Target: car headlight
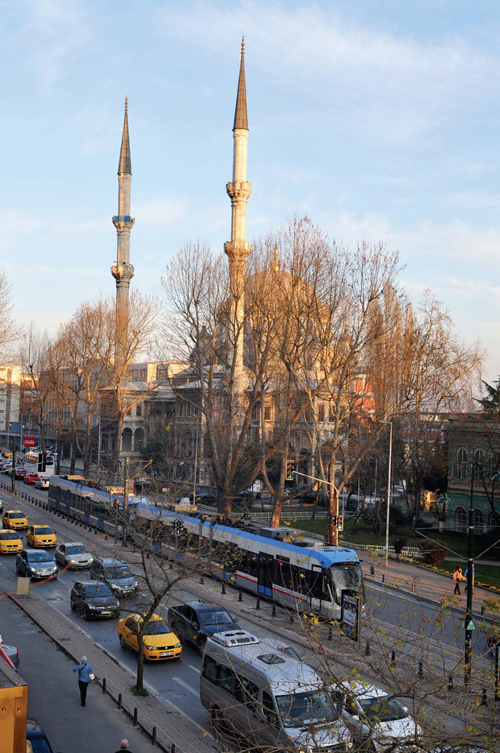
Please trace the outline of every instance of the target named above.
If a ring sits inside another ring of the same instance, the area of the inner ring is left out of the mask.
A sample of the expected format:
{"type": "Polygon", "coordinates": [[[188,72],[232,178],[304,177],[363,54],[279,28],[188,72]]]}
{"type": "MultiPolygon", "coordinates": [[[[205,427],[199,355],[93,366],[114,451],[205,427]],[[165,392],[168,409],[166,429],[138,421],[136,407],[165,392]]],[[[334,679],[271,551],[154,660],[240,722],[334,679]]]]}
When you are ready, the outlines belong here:
{"type": "Polygon", "coordinates": [[[157,650],[157,647],[153,646],[146,646],[146,648],[148,651],[152,651],[157,650]]]}
{"type": "Polygon", "coordinates": [[[69,560],[69,564],[77,564],[78,562],[77,560],[71,559],[69,560]]]}
{"type": "Polygon", "coordinates": [[[176,643],[173,647],[174,648],[180,648],[182,644],[180,643],[182,642],[180,642],[176,643]]]}

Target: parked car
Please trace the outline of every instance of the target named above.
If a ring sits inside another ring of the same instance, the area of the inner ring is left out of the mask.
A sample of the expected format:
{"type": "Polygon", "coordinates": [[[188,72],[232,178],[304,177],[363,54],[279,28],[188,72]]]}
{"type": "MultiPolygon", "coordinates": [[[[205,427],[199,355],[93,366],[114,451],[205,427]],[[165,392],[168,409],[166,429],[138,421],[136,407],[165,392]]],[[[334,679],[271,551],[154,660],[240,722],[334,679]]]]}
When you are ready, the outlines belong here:
{"type": "Polygon", "coordinates": [[[82,543],[78,542],[70,542],[63,544],[59,544],[55,551],[55,557],[57,562],[65,567],[78,570],[84,569],[90,567],[93,563],[93,558],[82,543]]]}
{"type": "Polygon", "coordinates": [[[108,585],[117,595],[124,596],[138,592],[138,584],[131,571],[129,565],[125,564],[114,558],[110,557],[108,558],[95,558],[92,564],[90,572],[90,578],[102,581],[108,585]]]}
{"type": "Polygon", "coordinates": [[[0,637],[0,644],[1,648],[5,653],[13,664],[16,670],[18,670],[20,658],[19,657],[19,652],[18,648],[10,645],[4,644],[1,635],[0,637]]]}
{"type": "Polygon", "coordinates": [[[23,512],[19,510],[10,510],[4,512],[2,516],[2,521],[4,528],[9,529],[13,529],[18,530],[27,529],[29,524],[27,515],[23,512]]]}
{"type": "Polygon", "coordinates": [[[16,554],[22,551],[23,547],[23,543],[19,535],[16,531],[5,529],[0,532],[0,554],[16,554]]]}
{"type": "Polygon", "coordinates": [[[24,483],[28,485],[34,485],[39,478],[38,474],[33,472],[31,472],[26,474],[24,478],[24,483]]]}
{"type": "Polygon", "coordinates": [[[52,579],[57,577],[58,573],[57,564],[47,551],[43,551],[31,549],[22,550],[17,556],[16,561],[16,571],[18,575],[29,577],[33,580],[42,579],[52,579]]]}
{"type": "Polygon", "coordinates": [[[49,488],[49,480],[48,478],[40,477],[35,483],[35,488],[44,490],[49,488]]]}
{"type": "Polygon", "coordinates": [[[26,745],[26,753],[53,753],[53,750],[45,733],[36,719],[32,718],[27,718],[26,745]]]}
{"type": "Polygon", "coordinates": [[[39,547],[44,548],[48,548],[55,547],[57,544],[56,534],[49,525],[35,525],[37,524],[28,526],[27,537],[27,544],[35,548],[39,547]]]}
{"type": "Polygon", "coordinates": [[[190,641],[202,652],[208,637],[218,632],[238,629],[238,622],[227,611],[218,605],[200,601],[194,601],[178,606],[168,608],[168,621],[172,629],[180,639],[190,641]]]}
{"type": "Polygon", "coordinates": [[[0,512],[3,512],[3,499],[4,498],[0,497],[0,512]]]}
{"type": "MultiPolygon", "coordinates": [[[[176,659],[182,655],[182,645],[177,636],[163,618],[155,612],[147,625],[143,636],[144,658],[148,660],[176,659]]],[[[138,651],[138,636],[143,618],[139,613],[133,613],[118,622],[117,630],[121,647],[128,648],[138,651]]]]}
{"type": "Polygon", "coordinates": [[[372,749],[375,753],[396,747],[400,745],[406,746],[417,744],[423,733],[421,728],[409,713],[407,708],[399,703],[394,697],[381,688],[369,683],[348,680],[337,684],[332,688],[332,697],[339,705],[339,709],[346,724],[351,730],[354,740],[361,745],[370,737],[372,749]]]}
{"type": "Polygon", "coordinates": [[[84,619],[98,618],[103,617],[118,617],[120,605],[119,601],[107,585],[99,581],[89,581],[87,582],[76,582],[73,586],[70,596],[70,605],[72,610],[81,613],[84,619]]]}

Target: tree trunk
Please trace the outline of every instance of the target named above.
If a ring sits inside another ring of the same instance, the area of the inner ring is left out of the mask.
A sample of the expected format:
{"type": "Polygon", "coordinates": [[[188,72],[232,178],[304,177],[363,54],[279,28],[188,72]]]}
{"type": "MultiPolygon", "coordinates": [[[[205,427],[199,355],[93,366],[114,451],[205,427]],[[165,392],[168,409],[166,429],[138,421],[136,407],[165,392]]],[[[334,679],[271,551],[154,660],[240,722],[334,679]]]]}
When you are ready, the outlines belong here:
{"type": "Polygon", "coordinates": [[[141,631],[138,636],[138,660],[137,664],[136,687],[138,689],[143,689],[144,671],[144,644],[143,635],[141,631]]]}
{"type": "Polygon", "coordinates": [[[271,521],[270,525],[274,528],[279,527],[280,523],[283,504],[283,497],[278,493],[275,497],[275,502],[272,513],[271,521]]]}
{"type": "Polygon", "coordinates": [[[219,509],[219,513],[225,518],[231,518],[232,512],[232,496],[227,494],[228,493],[224,490],[221,497],[219,499],[219,503],[218,507],[219,509]]]}

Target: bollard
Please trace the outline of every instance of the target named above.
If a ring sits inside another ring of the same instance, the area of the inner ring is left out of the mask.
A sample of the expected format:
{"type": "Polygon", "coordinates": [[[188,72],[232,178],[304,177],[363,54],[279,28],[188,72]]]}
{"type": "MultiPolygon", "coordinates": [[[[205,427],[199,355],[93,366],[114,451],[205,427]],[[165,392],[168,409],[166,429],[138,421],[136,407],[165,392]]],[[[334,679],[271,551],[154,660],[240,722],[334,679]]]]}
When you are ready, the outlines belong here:
{"type": "Polygon", "coordinates": [[[385,574],[382,574],[382,583],[385,583],[385,574]]]}
{"type": "Polygon", "coordinates": [[[242,591],[243,590],[239,589],[238,596],[238,602],[242,602],[243,600],[242,595],[242,591]]]}
{"type": "Polygon", "coordinates": [[[176,753],[176,747],[175,743],[172,743],[171,748],[171,753],[176,753]]]}
{"type": "Polygon", "coordinates": [[[418,664],[418,676],[421,680],[423,677],[423,661],[419,661],[418,664]]]}
{"type": "Polygon", "coordinates": [[[370,655],[370,643],[368,640],[366,643],[365,651],[365,655],[370,655]]]}
{"type": "Polygon", "coordinates": [[[200,584],[204,584],[204,578],[203,573],[201,576],[200,574],[199,582],[200,584]]]}
{"type": "Polygon", "coordinates": [[[371,565],[370,568],[370,574],[373,575],[375,574],[375,569],[373,565],[371,565]]]}
{"type": "Polygon", "coordinates": [[[487,700],[487,692],[485,688],[482,689],[481,701],[480,705],[485,707],[488,705],[487,700]]]}
{"type": "Polygon", "coordinates": [[[395,664],[396,656],[395,650],[392,650],[391,655],[391,664],[395,664]]]}
{"type": "Polygon", "coordinates": [[[330,624],[328,631],[328,641],[331,641],[333,636],[333,632],[332,627],[330,624]]]}
{"type": "Polygon", "coordinates": [[[137,726],[137,722],[138,712],[137,707],[134,707],[133,718],[133,726],[137,726]]]}
{"type": "Polygon", "coordinates": [[[273,604],[272,609],[272,616],[273,618],[277,616],[277,613],[276,606],[277,605],[273,604]]]}
{"type": "Polygon", "coordinates": [[[255,609],[258,610],[262,609],[261,608],[260,603],[260,597],[257,597],[256,605],[255,609]]]}
{"type": "Polygon", "coordinates": [[[226,595],[227,591],[226,590],[226,586],[224,581],[223,580],[221,587],[221,591],[222,595],[226,595]]]}
{"type": "Polygon", "coordinates": [[[292,624],[294,623],[294,617],[292,613],[290,613],[290,620],[289,618],[290,624],[292,624]]]}
{"type": "Polygon", "coordinates": [[[108,535],[106,534],[104,538],[106,540],[108,540],[108,535]]]}
{"type": "Polygon", "coordinates": [[[174,563],[170,562],[169,567],[170,570],[174,569],[173,568],[173,564],[174,563]]]}
{"type": "Polygon", "coordinates": [[[118,698],[118,709],[121,709],[122,705],[122,695],[123,694],[119,693],[118,698]]]}
{"type": "Polygon", "coordinates": [[[448,692],[453,692],[454,687],[453,684],[453,678],[450,674],[448,681],[448,687],[447,685],[448,692]]]}
{"type": "Polygon", "coordinates": [[[481,605],[481,614],[483,617],[485,613],[485,609],[484,605],[485,604],[481,605]]]}
{"type": "Polygon", "coordinates": [[[94,531],[94,535],[97,535],[97,530],[95,527],[94,531]]]}
{"type": "Polygon", "coordinates": [[[103,678],[102,683],[102,693],[105,694],[106,692],[106,678],[103,678]]]}
{"type": "Polygon", "coordinates": [[[148,550],[146,554],[146,559],[150,559],[150,551],[148,550]]]}
{"type": "Polygon", "coordinates": [[[157,729],[156,726],[153,726],[152,733],[152,745],[155,746],[156,744],[157,733],[157,729]]]}

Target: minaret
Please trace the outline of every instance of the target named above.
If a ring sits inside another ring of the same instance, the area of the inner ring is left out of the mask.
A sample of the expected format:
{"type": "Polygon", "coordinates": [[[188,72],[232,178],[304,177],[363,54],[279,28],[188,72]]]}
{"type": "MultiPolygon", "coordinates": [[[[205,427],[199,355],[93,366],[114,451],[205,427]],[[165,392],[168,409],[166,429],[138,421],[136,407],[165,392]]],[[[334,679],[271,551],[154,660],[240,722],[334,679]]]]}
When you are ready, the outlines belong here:
{"type": "Polygon", "coordinates": [[[131,178],[132,177],[130,151],[128,123],[128,102],[126,98],[122,138],[118,171],[119,192],[118,197],[118,215],[111,218],[117,231],[117,261],[111,268],[111,272],[116,281],[116,320],[115,343],[115,369],[120,376],[120,365],[124,360],[127,347],[128,327],[129,284],[134,274],[134,268],[130,263],[130,233],[135,221],[130,215],[131,178]]]}
{"type": "Polygon", "coordinates": [[[245,44],[243,37],[241,48],[241,58],[237,97],[233,130],[233,180],[225,186],[231,200],[232,210],[231,241],[226,242],[224,248],[229,260],[231,297],[230,323],[234,350],[234,379],[236,390],[241,391],[244,387],[243,351],[244,345],[244,292],[246,259],[251,250],[251,244],[246,241],[246,209],[252,186],[247,180],[248,125],[244,58],[245,44]]]}

